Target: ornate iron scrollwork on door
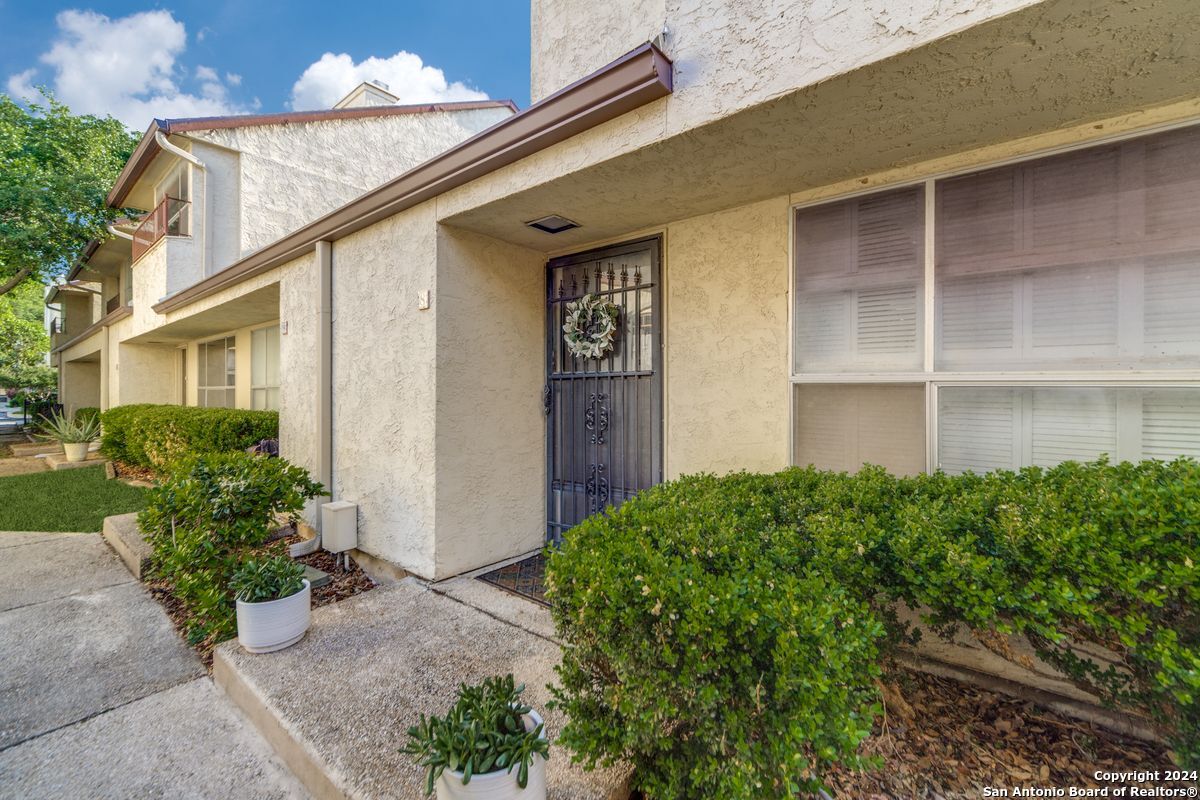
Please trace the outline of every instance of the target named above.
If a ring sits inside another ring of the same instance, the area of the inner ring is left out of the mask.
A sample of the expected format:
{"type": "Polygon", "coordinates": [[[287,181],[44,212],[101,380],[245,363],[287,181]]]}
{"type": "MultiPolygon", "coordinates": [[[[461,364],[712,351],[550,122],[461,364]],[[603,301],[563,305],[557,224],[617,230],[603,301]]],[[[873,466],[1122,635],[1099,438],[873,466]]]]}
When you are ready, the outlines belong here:
{"type": "Polygon", "coordinates": [[[605,445],[605,435],[609,426],[609,412],[607,404],[607,395],[603,393],[594,393],[589,395],[589,404],[585,416],[585,428],[592,433],[590,437],[590,443],[596,445],[605,445]]]}
{"type": "Polygon", "coordinates": [[[589,477],[584,488],[588,499],[589,513],[594,514],[603,511],[608,504],[610,491],[608,479],[605,475],[606,469],[605,464],[590,464],[589,469],[589,477]]]}

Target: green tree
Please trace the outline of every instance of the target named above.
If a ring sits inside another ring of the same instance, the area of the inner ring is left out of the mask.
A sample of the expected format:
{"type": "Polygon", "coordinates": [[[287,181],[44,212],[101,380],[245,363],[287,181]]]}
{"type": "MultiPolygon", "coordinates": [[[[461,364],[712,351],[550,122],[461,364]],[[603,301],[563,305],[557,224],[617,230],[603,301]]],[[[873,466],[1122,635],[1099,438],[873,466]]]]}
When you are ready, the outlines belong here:
{"type": "Polygon", "coordinates": [[[6,295],[0,296],[0,304],[7,305],[18,318],[42,324],[45,318],[45,299],[46,285],[34,280],[27,280],[16,287],[6,295]]]}
{"type": "Polygon", "coordinates": [[[0,386],[8,388],[48,388],[55,382],[54,370],[43,363],[43,359],[49,348],[49,336],[41,323],[18,317],[7,304],[0,304],[0,386]]]}
{"type": "Polygon", "coordinates": [[[6,95],[0,94],[0,296],[28,281],[47,282],[57,277],[80,256],[90,239],[107,237],[106,227],[123,214],[121,210],[108,208],[105,197],[134,148],[137,139],[117,119],[74,114],[43,90],[45,104],[31,103],[24,107],[6,95]]]}

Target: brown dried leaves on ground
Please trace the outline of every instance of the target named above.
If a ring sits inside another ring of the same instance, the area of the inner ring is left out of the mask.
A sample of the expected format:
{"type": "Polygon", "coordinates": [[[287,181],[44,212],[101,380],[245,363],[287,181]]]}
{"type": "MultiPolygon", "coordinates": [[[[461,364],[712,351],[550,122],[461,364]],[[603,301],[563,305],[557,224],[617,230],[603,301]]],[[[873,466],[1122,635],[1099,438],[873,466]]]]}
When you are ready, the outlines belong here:
{"type": "Polygon", "coordinates": [[[946,679],[897,668],[881,687],[889,714],[877,721],[874,734],[863,744],[863,753],[883,760],[878,768],[862,772],[841,769],[826,777],[835,797],[874,800],[894,798],[979,798],[984,786],[1098,787],[1092,775],[1098,770],[1164,769],[1172,764],[1165,747],[1122,736],[1095,725],[1059,715],[1031,703],[946,679]]]}

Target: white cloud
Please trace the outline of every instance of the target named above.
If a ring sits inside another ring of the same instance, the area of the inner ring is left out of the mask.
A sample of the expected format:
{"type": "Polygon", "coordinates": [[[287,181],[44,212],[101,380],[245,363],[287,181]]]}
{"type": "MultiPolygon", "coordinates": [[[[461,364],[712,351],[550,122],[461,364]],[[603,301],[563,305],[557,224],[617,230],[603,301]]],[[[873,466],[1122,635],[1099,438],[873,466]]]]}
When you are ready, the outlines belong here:
{"type": "Polygon", "coordinates": [[[34,85],[47,84],[75,113],[110,114],[136,129],[145,129],[154,117],[164,118],[229,114],[246,110],[231,99],[227,88],[237,82],[221,80],[216,70],[201,65],[193,71],[199,85],[195,91],[186,91],[179,85],[189,71],[178,62],[188,46],[185,25],[163,10],[137,13],[115,19],[93,11],[67,10],[57,15],[58,37],[39,59],[53,73],[49,80],[33,68],[11,76],[6,86],[14,97],[35,97],[34,85]]]}
{"type": "Polygon", "coordinates": [[[371,80],[387,83],[390,93],[399,96],[399,103],[415,103],[487,99],[487,95],[460,82],[447,82],[442,69],[424,64],[420,56],[403,50],[387,58],[370,57],[356,64],[349,54],[325,53],[320,59],[309,66],[295,83],[292,89],[291,106],[293,110],[308,110],[329,108],[360,83],[371,80]]]}

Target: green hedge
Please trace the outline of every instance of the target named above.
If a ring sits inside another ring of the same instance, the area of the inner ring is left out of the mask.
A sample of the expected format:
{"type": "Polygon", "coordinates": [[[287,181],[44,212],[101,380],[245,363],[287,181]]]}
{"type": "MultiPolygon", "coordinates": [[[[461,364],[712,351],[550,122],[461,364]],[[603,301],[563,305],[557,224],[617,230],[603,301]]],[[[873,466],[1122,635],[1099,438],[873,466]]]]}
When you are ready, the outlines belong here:
{"type": "Polygon", "coordinates": [[[98,407],[81,407],[76,409],[73,415],[73,420],[77,425],[91,419],[98,419],[102,413],[98,407]]]}
{"type": "Polygon", "coordinates": [[[927,621],[940,636],[964,625],[991,642],[1008,633],[1024,633],[1040,655],[1110,703],[1140,710],[1155,718],[1185,764],[1200,763],[1200,463],[1180,459],[1170,463],[1062,465],[1053,469],[957,476],[939,474],[902,479],[870,467],[853,476],[798,468],[771,475],[692,476],[646,491],[611,514],[583,521],[547,562],[548,591],[563,650],[556,700],[570,717],[561,740],[591,764],[627,759],[647,797],[776,798],[816,786],[830,763],[851,763],[876,711],[872,682],[892,646],[915,635],[892,612],[898,602],[930,609],[927,621]],[[1066,647],[1067,641],[1095,643],[1119,653],[1126,671],[1102,668],[1066,647]]]}
{"type": "Polygon", "coordinates": [[[264,439],[278,437],[278,413],[273,411],[256,411],[236,409],[187,407],[170,405],[137,404],[114,407],[102,413],[103,434],[101,450],[106,456],[129,464],[161,470],[174,461],[189,455],[243,450],[264,439]]]}

